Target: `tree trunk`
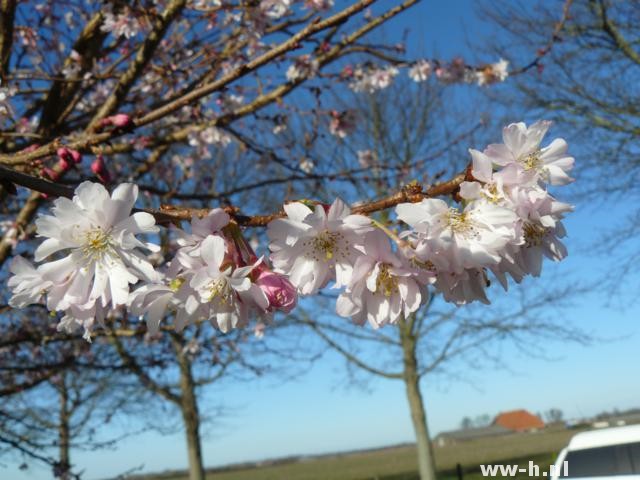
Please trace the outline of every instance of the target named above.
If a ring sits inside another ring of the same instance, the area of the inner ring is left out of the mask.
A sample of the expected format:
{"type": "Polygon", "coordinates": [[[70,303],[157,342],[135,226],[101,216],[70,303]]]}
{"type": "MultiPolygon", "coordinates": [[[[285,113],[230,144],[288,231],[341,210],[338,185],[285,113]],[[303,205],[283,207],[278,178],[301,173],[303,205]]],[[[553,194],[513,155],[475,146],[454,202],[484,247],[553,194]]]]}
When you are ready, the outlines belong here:
{"type": "Polygon", "coordinates": [[[58,437],[59,449],[58,462],[59,476],[60,480],[69,480],[70,462],[70,415],[68,403],[69,399],[68,390],[66,383],[66,373],[62,371],[59,389],[59,397],[60,403],[58,425],[58,437]]]}
{"type": "Polygon", "coordinates": [[[199,430],[200,423],[197,400],[192,372],[192,365],[190,360],[187,355],[182,352],[182,342],[175,342],[176,351],[180,372],[181,403],[180,407],[183,418],[187,445],[188,460],[189,468],[189,480],[205,480],[205,475],[203,463],[199,430]]]}
{"type": "Polygon", "coordinates": [[[417,450],[420,480],[436,480],[434,455],[429,435],[423,399],[420,390],[418,368],[416,354],[416,338],[412,331],[413,318],[401,321],[399,326],[403,352],[403,373],[413,426],[416,434],[417,450]]]}

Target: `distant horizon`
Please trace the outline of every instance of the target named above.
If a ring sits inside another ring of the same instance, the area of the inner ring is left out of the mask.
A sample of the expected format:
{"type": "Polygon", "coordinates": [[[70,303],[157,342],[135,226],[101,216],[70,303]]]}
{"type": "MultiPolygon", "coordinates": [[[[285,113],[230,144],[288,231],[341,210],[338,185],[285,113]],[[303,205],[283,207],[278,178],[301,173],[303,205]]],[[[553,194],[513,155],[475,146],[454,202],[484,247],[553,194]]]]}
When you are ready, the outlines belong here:
{"type": "MultiPolygon", "coordinates": [[[[260,467],[262,463],[267,463],[266,467],[280,462],[286,463],[287,460],[305,459],[309,458],[314,459],[319,459],[324,457],[345,456],[352,454],[365,453],[377,451],[390,450],[398,448],[414,446],[417,443],[414,441],[403,442],[383,445],[343,450],[314,453],[295,453],[287,455],[273,457],[253,459],[212,466],[205,466],[205,470],[214,472],[240,469],[243,467],[260,467]]],[[[617,407],[613,407],[611,411],[604,410],[588,417],[584,417],[579,420],[589,421],[596,420],[597,416],[602,415],[606,413],[614,415],[622,415],[640,412],[640,405],[614,413],[617,407]]],[[[177,468],[145,473],[140,473],[139,476],[154,475],[163,475],[186,472],[186,468],[177,468]]],[[[537,415],[537,413],[524,408],[516,408],[512,410],[502,411],[494,415],[493,421],[497,415],[514,411],[524,410],[530,413],[537,415]]],[[[463,428],[440,431],[430,436],[432,441],[440,434],[462,430],[463,428]]],[[[544,427],[549,426],[553,423],[565,423],[574,419],[564,419],[557,422],[549,423],[545,421],[543,415],[540,417],[546,425],[544,427]]],[[[507,434],[520,434],[525,435],[531,432],[522,432],[512,431],[507,434]]],[[[468,429],[480,429],[486,427],[477,427],[473,426],[468,429]]],[[[610,426],[604,428],[616,428],[616,426],[610,426]]],[[[602,428],[595,428],[593,429],[599,430],[602,428]]],[[[574,430],[568,427],[567,430],[574,430]]]]}

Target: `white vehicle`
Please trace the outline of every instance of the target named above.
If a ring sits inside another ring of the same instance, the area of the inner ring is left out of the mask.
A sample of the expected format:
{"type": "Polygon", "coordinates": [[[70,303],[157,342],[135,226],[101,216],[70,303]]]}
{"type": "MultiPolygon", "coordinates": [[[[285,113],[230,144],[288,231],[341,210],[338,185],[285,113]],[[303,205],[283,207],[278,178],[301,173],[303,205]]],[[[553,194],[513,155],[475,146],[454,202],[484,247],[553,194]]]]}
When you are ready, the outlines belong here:
{"type": "Polygon", "coordinates": [[[608,428],[578,433],[572,437],[567,447],[561,451],[556,461],[553,471],[552,480],[558,480],[564,478],[587,478],[627,480],[640,480],[640,424],[622,427],[608,428]]]}

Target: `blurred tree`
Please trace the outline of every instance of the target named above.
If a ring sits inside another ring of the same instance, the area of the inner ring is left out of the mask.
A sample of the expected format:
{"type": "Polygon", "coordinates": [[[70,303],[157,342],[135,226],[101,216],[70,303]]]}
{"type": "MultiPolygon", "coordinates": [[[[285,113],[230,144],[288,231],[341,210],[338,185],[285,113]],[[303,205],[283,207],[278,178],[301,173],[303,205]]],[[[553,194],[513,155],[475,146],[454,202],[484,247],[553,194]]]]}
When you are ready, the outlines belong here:
{"type": "MultiPolygon", "coordinates": [[[[582,291],[574,286],[556,286],[550,288],[515,288],[514,301],[499,301],[490,307],[470,305],[460,309],[435,296],[414,315],[399,322],[396,327],[370,331],[332,317],[333,304],[323,298],[314,302],[314,310],[300,316],[300,321],[310,327],[332,348],[345,357],[354,382],[358,371],[365,374],[404,382],[413,425],[416,435],[420,479],[430,480],[435,478],[435,468],[421,383],[424,378],[439,375],[452,379],[460,375],[455,366],[466,365],[462,370],[477,371],[483,364],[502,365],[497,351],[497,343],[509,341],[526,351],[537,349],[540,338],[552,338],[580,342],[589,340],[586,335],[543,314],[551,306],[559,306],[582,291]]],[[[421,185],[431,185],[441,174],[447,178],[466,167],[469,155],[462,146],[479,142],[478,135],[488,133],[482,130],[482,119],[464,112],[473,111],[473,96],[467,92],[453,92],[438,86],[417,88],[409,81],[399,80],[384,91],[355,98],[343,97],[345,104],[355,105],[354,116],[359,120],[352,134],[339,141],[329,137],[317,142],[304,155],[320,165],[321,153],[334,152],[331,157],[340,159],[342,171],[355,171],[351,184],[362,198],[395,189],[413,181],[421,185]],[[436,173],[435,177],[427,175],[427,171],[436,173]]],[[[475,418],[474,427],[490,423],[490,417],[475,418]]],[[[384,213],[375,218],[392,229],[389,218],[384,213]]],[[[304,134],[297,132],[298,138],[305,138],[304,134]]]]}
{"type": "Polygon", "coordinates": [[[466,430],[473,428],[473,421],[472,419],[468,417],[464,417],[462,420],[460,425],[461,429],[466,430]]]}
{"type": "MultiPolygon", "coordinates": [[[[640,171],[638,134],[640,130],[640,47],[640,35],[637,26],[640,21],[640,4],[634,1],[612,0],[577,0],[561,2],[517,2],[499,0],[485,3],[480,12],[490,24],[501,31],[492,44],[480,48],[499,54],[510,60],[521,58],[524,53],[538,50],[542,55],[535,61],[539,74],[515,77],[498,91],[486,91],[494,105],[502,104],[510,120],[524,112],[531,118],[541,117],[553,120],[565,131],[570,132],[580,161],[579,192],[591,202],[619,202],[627,206],[636,205],[640,190],[637,180],[640,171]],[[567,22],[558,30],[558,13],[563,6],[568,11],[567,22]],[[550,49],[548,45],[549,36],[556,30],[555,36],[558,41],[550,49]]],[[[620,277],[634,272],[640,252],[632,242],[639,234],[640,209],[632,208],[625,225],[609,225],[609,235],[594,238],[596,250],[609,256],[613,252],[620,252],[625,261],[611,263],[616,275],[608,274],[606,281],[615,285],[615,293],[626,292],[626,286],[620,282],[620,277]]],[[[635,299],[636,283],[631,283],[629,291],[635,299]]]]}
{"type": "Polygon", "coordinates": [[[556,408],[552,408],[545,412],[544,418],[545,418],[547,423],[555,423],[562,422],[564,418],[564,414],[562,410],[556,408]]]}
{"type": "MultiPolygon", "coordinates": [[[[25,468],[34,460],[48,464],[56,477],[66,480],[79,477],[80,473],[72,461],[72,452],[82,450],[88,451],[112,447],[120,438],[106,438],[103,432],[104,426],[113,422],[114,418],[124,416],[129,410],[128,405],[135,404],[136,396],[127,379],[113,364],[114,357],[108,345],[100,338],[91,346],[82,338],[68,338],[56,333],[51,317],[41,308],[33,308],[10,315],[16,323],[5,323],[0,345],[0,379],[2,403],[0,410],[0,444],[9,448],[0,450],[0,454],[7,457],[22,457],[25,468]]],[[[125,435],[135,433],[129,430],[125,435]]]]}
{"type": "Polygon", "coordinates": [[[481,414],[483,415],[478,415],[474,420],[474,426],[477,428],[486,427],[490,425],[492,421],[491,415],[487,414],[481,414]]]}

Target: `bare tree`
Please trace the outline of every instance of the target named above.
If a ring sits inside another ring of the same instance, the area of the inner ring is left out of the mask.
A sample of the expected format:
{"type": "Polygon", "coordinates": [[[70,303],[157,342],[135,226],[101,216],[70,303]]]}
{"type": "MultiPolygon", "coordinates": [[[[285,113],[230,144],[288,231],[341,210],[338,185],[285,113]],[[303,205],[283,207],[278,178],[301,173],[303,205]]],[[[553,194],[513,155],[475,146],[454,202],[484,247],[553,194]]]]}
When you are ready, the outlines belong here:
{"type": "Polygon", "coordinates": [[[80,477],[80,473],[73,463],[71,454],[80,450],[94,450],[112,447],[120,438],[106,438],[101,427],[127,412],[127,406],[135,397],[123,375],[114,375],[108,346],[98,339],[92,347],[82,338],[67,338],[58,334],[52,326],[50,317],[41,309],[29,309],[22,315],[11,315],[20,325],[6,324],[0,343],[0,370],[2,405],[0,412],[0,443],[9,448],[4,452],[7,456],[23,457],[25,469],[32,460],[48,464],[56,477],[67,480],[80,477]]]}
{"type": "MultiPolygon", "coordinates": [[[[640,169],[638,158],[638,134],[640,130],[639,93],[634,87],[640,77],[640,38],[636,27],[640,18],[639,3],[613,0],[575,0],[561,3],[549,2],[526,3],[502,1],[486,3],[481,12],[485,19],[500,30],[492,44],[482,47],[516,62],[528,51],[543,50],[546,54],[537,61],[538,75],[520,75],[498,92],[486,92],[492,101],[506,105],[506,113],[511,119],[525,112],[531,117],[538,116],[554,120],[559,127],[572,132],[580,162],[579,196],[593,204],[604,202],[619,202],[634,206],[639,193],[637,179],[640,169]],[[567,12],[566,22],[557,30],[558,14],[563,5],[567,12]],[[558,40],[551,49],[547,48],[547,39],[554,31],[558,40]]],[[[634,272],[640,252],[632,242],[637,238],[640,212],[633,207],[624,225],[607,225],[608,234],[597,237],[594,247],[609,256],[612,250],[624,252],[624,261],[616,262],[616,275],[610,275],[607,281],[615,284],[615,293],[627,292],[619,280],[621,276],[634,272]]]]}
{"type": "MultiPolygon", "coordinates": [[[[426,417],[426,408],[421,390],[421,380],[438,374],[458,376],[455,366],[465,362],[477,369],[482,364],[500,365],[500,360],[493,353],[492,347],[496,342],[510,341],[526,350],[537,350],[537,344],[544,338],[554,337],[581,342],[587,341],[587,335],[543,316],[544,310],[566,301],[580,289],[565,287],[534,292],[529,288],[517,289],[519,297],[515,303],[493,305],[490,309],[473,307],[456,308],[433,296],[428,307],[399,323],[396,329],[370,332],[331,317],[331,312],[316,313],[326,303],[318,303],[318,309],[302,317],[301,321],[310,327],[332,348],[344,356],[350,366],[367,374],[404,382],[412,421],[416,436],[420,479],[434,480],[436,470],[426,417]]],[[[321,152],[334,151],[344,164],[343,169],[353,168],[352,185],[362,195],[386,191],[411,182],[430,185],[435,179],[424,174],[426,170],[448,176],[466,167],[467,153],[461,147],[461,139],[472,145],[489,132],[483,129],[483,119],[464,113],[474,110],[468,99],[460,106],[451,93],[439,87],[414,89],[410,83],[399,82],[384,92],[362,97],[353,102],[358,107],[355,111],[360,123],[353,134],[340,143],[327,139],[321,152]],[[360,170],[353,164],[360,161],[360,170]]],[[[318,160],[321,169],[320,156],[315,157],[310,148],[305,157],[318,160]]],[[[377,220],[394,228],[383,213],[377,220]]],[[[481,423],[489,423],[485,417],[481,423]]]]}

